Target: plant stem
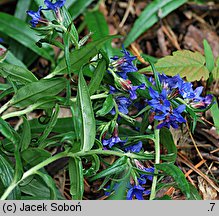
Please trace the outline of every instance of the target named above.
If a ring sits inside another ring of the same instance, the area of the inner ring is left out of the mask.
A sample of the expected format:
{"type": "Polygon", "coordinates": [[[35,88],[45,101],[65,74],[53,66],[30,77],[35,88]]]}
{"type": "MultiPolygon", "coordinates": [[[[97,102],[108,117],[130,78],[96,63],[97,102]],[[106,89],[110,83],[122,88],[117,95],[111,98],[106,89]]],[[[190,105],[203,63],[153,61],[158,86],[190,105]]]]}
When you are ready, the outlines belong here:
{"type": "Polygon", "coordinates": [[[3,113],[7,108],[8,110],[9,105],[10,107],[10,102],[12,101],[9,101],[3,105],[0,109],[0,114],[3,113]]]}
{"type": "Polygon", "coordinates": [[[60,153],[54,156],[49,158],[44,161],[33,167],[29,170],[25,172],[20,180],[16,182],[13,180],[11,184],[6,190],[2,196],[0,200],[4,200],[7,199],[8,195],[12,192],[15,187],[25,179],[30,176],[34,174],[40,169],[49,164],[59,159],[67,156],[67,153],[65,152],[61,152],[63,153],[60,153]]]}
{"type": "Polygon", "coordinates": [[[37,171],[51,163],[61,158],[66,157],[78,157],[91,155],[95,154],[104,155],[114,155],[120,157],[126,156],[132,159],[153,159],[153,156],[150,155],[146,156],[148,155],[143,156],[132,153],[127,153],[110,150],[109,150],[96,149],[85,152],[82,152],[84,151],[73,153],[69,152],[62,152],[56,155],[49,158],[44,161],[33,167],[29,170],[25,172],[20,180],[16,182],[14,179],[11,184],[6,190],[0,199],[3,200],[7,199],[8,196],[15,188],[17,186],[25,179],[30,176],[35,174],[37,171]]]}
{"type": "MultiPolygon", "coordinates": [[[[154,142],[155,146],[155,165],[158,164],[160,163],[160,141],[159,134],[160,130],[158,129],[157,128],[158,123],[159,122],[155,121],[154,128],[154,132],[155,138],[154,142]]],[[[154,173],[155,175],[153,177],[152,187],[151,189],[150,200],[153,200],[155,198],[156,194],[157,177],[158,171],[155,166],[154,169],[154,173]]]]}

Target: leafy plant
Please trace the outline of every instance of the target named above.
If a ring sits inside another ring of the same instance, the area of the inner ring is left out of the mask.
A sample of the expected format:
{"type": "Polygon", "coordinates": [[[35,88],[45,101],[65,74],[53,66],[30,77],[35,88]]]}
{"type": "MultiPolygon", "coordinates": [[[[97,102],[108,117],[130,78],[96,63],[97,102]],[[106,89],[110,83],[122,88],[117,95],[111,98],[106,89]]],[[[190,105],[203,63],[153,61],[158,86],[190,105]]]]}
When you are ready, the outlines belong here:
{"type": "MultiPolygon", "coordinates": [[[[205,42],[205,57],[200,54],[189,51],[178,51],[171,56],[160,59],[154,66],[151,62],[150,67],[138,70],[135,57],[123,47],[120,54],[115,56],[111,53],[119,53],[116,49],[112,48],[110,42],[118,36],[109,36],[108,28],[102,14],[95,9],[85,12],[85,21],[88,28],[94,35],[89,34],[81,38],[73,20],[93,1],[74,1],[70,4],[64,1],[35,0],[35,5],[39,6],[37,11],[28,10],[27,14],[31,17],[30,23],[32,28],[27,24],[19,9],[20,5],[29,8],[30,2],[20,1],[16,13],[16,17],[0,12],[0,31],[17,42],[12,43],[17,47],[25,47],[24,52],[13,54],[4,47],[4,53],[0,61],[0,74],[4,81],[0,86],[1,90],[0,97],[3,104],[0,109],[0,130],[2,138],[0,142],[0,191],[1,199],[65,199],[64,195],[59,192],[49,168],[52,165],[52,172],[56,172],[56,163],[63,165],[62,169],[67,170],[70,184],[69,189],[72,199],[83,199],[85,189],[84,180],[91,184],[95,181],[100,182],[99,189],[111,199],[157,199],[156,194],[162,187],[174,187],[178,189],[189,199],[200,199],[197,190],[188,183],[183,173],[175,164],[177,157],[177,150],[169,128],[178,128],[188,120],[194,130],[201,113],[210,108],[214,113],[218,111],[212,101],[213,95],[200,96],[204,87],[199,86],[194,90],[192,83],[183,80],[184,75],[190,81],[217,76],[218,60],[215,65],[210,46],[205,42]],[[24,60],[27,49],[32,50],[31,56],[40,56],[52,62],[48,74],[44,73],[40,76],[31,71],[29,65],[15,57],[20,55],[24,60]],[[169,176],[173,179],[172,183],[165,185],[162,181],[165,176],[169,176]],[[15,126],[11,122],[11,118],[20,119],[20,124],[15,126]],[[58,58],[54,54],[51,45],[59,49],[58,58]],[[153,71],[153,76],[147,76],[141,72],[149,70],[153,71]],[[62,111],[67,109],[70,114],[66,117],[61,117],[62,111]],[[38,113],[39,118],[30,119],[30,113],[38,113]],[[92,41],[87,42],[91,35],[92,41]],[[98,24],[98,28],[93,27],[98,24]]],[[[145,9],[125,42],[126,47],[143,32],[158,20],[156,14],[161,8],[164,16],[187,1],[154,1],[145,9]],[[147,19],[151,20],[145,28],[139,29],[139,25],[147,19]],[[133,32],[137,27],[136,36],[132,38],[133,32]],[[146,18],[142,16],[150,11],[146,18]]],[[[171,199],[168,195],[160,199],[171,199]]]]}

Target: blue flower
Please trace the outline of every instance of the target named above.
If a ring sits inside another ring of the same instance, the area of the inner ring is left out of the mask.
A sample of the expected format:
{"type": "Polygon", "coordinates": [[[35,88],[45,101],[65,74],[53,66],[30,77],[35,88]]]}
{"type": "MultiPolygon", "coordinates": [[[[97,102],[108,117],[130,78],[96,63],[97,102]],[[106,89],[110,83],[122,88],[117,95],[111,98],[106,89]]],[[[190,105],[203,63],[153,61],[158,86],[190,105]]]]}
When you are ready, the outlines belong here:
{"type": "Polygon", "coordinates": [[[143,90],[145,89],[145,85],[144,83],[138,86],[134,86],[132,85],[130,80],[128,80],[120,79],[119,82],[122,87],[122,89],[128,92],[129,92],[130,96],[130,99],[133,100],[137,99],[136,89],[137,91],[137,89],[141,89],[143,90]]]}
{"type": "Polygon", "coordinates": [[[149,87],[149,93],[152,99],[148,101],[148,105],[150,105],[155,111],[156,112],[161,111],[165,113],[167,112],[165,111],[169,111],[170,107],[170,102],[167,98],[167,93],[166,88],[165,90],[164,88],[160,94],[156,91],[153,88],[149,87]]]}
{"type": "MultiPolygon", "coordinates": [[[[141,177],[142,178],[146,179],[147,181],[147,179],[151,181],[153,180],[153,175],[142,174],[141,177]]],[[[145,168],[143,169],[145,172],[154,173],[154,168],[152,167],[148,168],[145,168]]]]}
{"type": "Polygon", "coordinates": [[[142,150],[142,143],[140,140],[137,144],[133,145],[132,145],[125,147],[125,151],[133,152],[137,153],[140,152],[141,148],[142,150]]]}
{"type": "MultiPolygon", "coordinates": [[[[128,108],[131,104],[131,101],[127,98],[123,96],[119,96],[115,98],[116,103],[118,107],[119,112],[120,112],[124,114],[128,114],[129,110],[128,112],[128,108]]],[[[114,108],[109,112],[113,115],[115,115],[116,111],[115,113],[115,108],[114,108]]]]}
{"type": "Polygon", "coordinates": [[[119,75],[121,77],[125,79],[127,79],[127,73],[130,72],[134,72],[138,70],[134,65],[133,62],[136,58],[135,56],[131,56],[129,52],[123,46],[123,50],[121,51],[124,55],[124,56],[120,58],[117,56],[116,56],[112,58],[114,61],[112,64],[112,66],[116,68],[119,75]]]}
{"type": "Polygon", "coordinates": [[[149,195],[150,193],[150,191],[149,190],[145,190],[142,186],[138,185],[135,185],[133,186],[128,190],[127,195],[127,200],[132,200],[134,196],[135,197],[139,200],[143,200],[143,195],[146,194],[144,195],[149,195]]]}
{"type": "Polygon", "coordinates": [[[0,43],[3,43],[4,41],[1,37],[0,39],[0,43]]]}
{"type": "Polygon", "coordinates": [[[178,128],[178,123],[185,123],[186,121],[181,115],[181,113],[185,110],[186,106],[184,105],[180,105],[175,109],[171,110],[168,112],[163,113],[159,115],[155,115],[154,117],[156,120],[163,121],[156,127],[159,129],[163,127],[171,128],[169,127],[172,126],[174,128],[178,128]]]}
{"type": "Polygon", "coordinates": [[[59,0],[54,3],[53,3],[49,0],[45,0],[44,3],[47,7],[45,10],[52,10],[56,12],[59,8],[63,7],[66,1],[67,0],[59,0]]]}
{"type": "Polygon", "coordinates": [[[117,136],[113,136],[109,139],[105,139],[101,142],[104,144],[102,145],[106,147],[106,146],[110,148],[112,148],[115,144],[119,144],[123,145],[127,140],[122,140],[117,136]]]}
{"type": "Polygon", "coordinates": [[[28,15],[32,17],[32,20],[29,22],[31,23],[32,27],[36,27],[36,26],[39,22],[43,21],[41,17],[41,13],[40,15],[42,8],[42,6],[40,6],[38,10],[39,11],[33,12],[35,11],[30,10],[26,12],[28,15]]]}

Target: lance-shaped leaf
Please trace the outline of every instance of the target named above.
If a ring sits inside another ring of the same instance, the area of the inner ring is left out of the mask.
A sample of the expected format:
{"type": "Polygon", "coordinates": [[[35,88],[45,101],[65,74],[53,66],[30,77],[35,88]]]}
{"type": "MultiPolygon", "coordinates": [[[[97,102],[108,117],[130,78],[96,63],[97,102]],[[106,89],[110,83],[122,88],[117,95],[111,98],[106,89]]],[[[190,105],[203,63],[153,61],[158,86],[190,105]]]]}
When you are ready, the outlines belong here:
{"type": "MultiPolygon", "coordinates": [[[[92,58],[98,54],[100,50],[106,42],[116,37],[114,36],[107,36],[105,37],[100,39],[96,41],[94,41],[90,43],[78,50],[74,50],[73,52],[69,54],[70,64],[71,62],[71,67],[74,72],[74,73],[78,73],[78,72],[83,65],[89,62],[92,58]]],[[[47,78],[55,75],[68,73],[66,62],[64,59],[60,61],[60,62],[52,73],[53,74],[48,75],[47,78]]]]}
{"type": "Polygon", "coordinates": [[[176,166],[172,164],[164,163],[160,164],[157,164],[155,165],[157,169],[162,171],[166,174],[172,177],[176,183],[179,189],[186,195],[189,200],[190,196],[190,188],[188,183],[182,171],[176,166]]]}
{"type": "Polygon", "coordinates": [[[43,98],[47,97],[51,97],[56,95],[62,91],[66,86],[66,79],[64,78],[57,78],[53,79],[41,80],[37,82],[33,82],[19,89],[12,99],[11,100],[11,104],[16,106],[21,107],[27,106],[33,104],[43,98]]]}
{"type": "Polygon", "coordinates": [[[125,47],[129,46],[136,39],[144,32],[152,26],[158,21],[159,21],[159,18],[162,18],[166,16],[171,12],[182,5],[188,1],[186,0],[155,0],[146,6],[146,7],[139,17],[135,22],[133,27],[127,37],[124,43],[125,47]]]}
{"type": "Polygon", "coordinates": [[[0,32],[2,32],[17,41],[21,44],[30,49],[37,54],[49,60],[53,61],[52,57],[50,55],[46,49],[37,47],[35,43],[40,39],[40,37],[36,35],[35,31],[30,28],[28,24],[21,20],[8,14],[0,12],[0,32]]]}
{"type": "Polygon", "coordinates": [[[96,126],[93,109],[92,106],[89,92],[85,79],[84,79],[82,71],[81,71],[79,75],[78,93],[77,97],[81,112],[82,125],[81,130],[81,146],[83,151],[89,151],[92,147],[94,144],[96,133],[96,126]]]}
{"type": "Polygon", "coordinates": [[[69,167],[70,185],[70,192],[73,198],[73,199],[77,200],[81,200],[83,196],[84,191],[83,170],[82,162],[80,158],[70,158],[69,161],[69,167]]]}
{"type": "Polygon", "coordinates": [[[38,81],[38,80],[31,71],[20,66],[15,65],[6,63],[1,63],[0,66],[0,73],[4,78],[8,78],[8,77],[13,81],[18,82],[24,84],[25,84],[38,81]]]}

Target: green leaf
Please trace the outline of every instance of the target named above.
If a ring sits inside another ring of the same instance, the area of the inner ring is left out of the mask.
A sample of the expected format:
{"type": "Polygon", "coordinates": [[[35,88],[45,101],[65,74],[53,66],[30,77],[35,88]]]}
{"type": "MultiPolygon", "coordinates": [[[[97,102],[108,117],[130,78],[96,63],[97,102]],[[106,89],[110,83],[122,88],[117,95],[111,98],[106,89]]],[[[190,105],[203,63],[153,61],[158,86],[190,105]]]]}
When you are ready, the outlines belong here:
{"type": "Polygon", "coordinates": [[[82,71],[81,71],[79,75],[78,92],[78,93],[77,97],[80,108],[81,114],[82,123],[81,134],[81,142],[82,150],[85,151],[89,151],[92,147],[94,144],[96,133],[96,127],[94,115],[90,97],[89,92],[85,79],[84,79],[82,71]]]}
{"type": "MultiPolygon", "coordinates": [[[[73,126],[73,121],[71,117],[67,117],[69,118],[58,118],[56,123],[52,130],[52,132],[59,133],[64,133],[72,131],[74,129],[73,126]]],[[[46,129],[47,125],[40,124],[38,120],[39,119],[33,119],[29,121],[32,133],[41,133],[46,129]]]]}
{"type": "Polygon", "coordinates": [[[38,80],[31,71],[20,66],[15,65],[6,63],[0,63],[0,73],[3,77],[7,79],[8,77],[13,81],[20,83],[25,84],[38,81],[38,80]]]}
{"type": "Polygon", "coordinates": [[[204,48],[204,50],[206,62],[206,66],[209,71],[209,72],[213,72],[212,71],[214,67],[214,56],[211,48],[207,40],[205,38],[203,42],[204,48]]]}
{"type": "MultiPolygon", "coordinates": [[[[12,182],[13,181],[14,171],[10,163],[0,154],[0,183],[2,183],[4,187],[3,189],[1,186],[0,191],[0,193],[2,193],[4,192],[3,190],[7,189],[12,182]]],[[[20,191],[18,187],[16,187],[9,195],[7,199],[10,200],[15,200],[19,199],[20,195],[20,191]]],[[[1,196],[3,194],[0,194],[0,195],[1,196]]]]}
{"type": "Polygon", "coordinates": [[[84,191],[84,186],[83,169],[82,162],[80,158],[70,158],[69,161],[69,167],[70,185],[70,192],[74,200],[82,200],[84,191]]]}
{"type": "Polygon", "coordinates": [[[54,96],[61,92],[66,86],[66,79],[64,78],[55,78],[53,79],[48,79],[44,80],[42,79],[36,82],[33,82],[19,89],[16,94],[15,94],[11,100],[11,104],[14,105],[23,107],[26,106],[30,105],[38,101],[43,98],[50,97],[54,96]]]}
{"type": "Polygon", "coordinates": [[[106,59],[101,59],[98,64],[96,70],[95,68],[94,74],[89,84],[89,87],[88,85],[90,95],[92,95],[99,89],[100,85],[105,73],[107,68],[107,64],[105,60],[106,59]]]}
{"type": "Polygon", "coordinates": [[[51,132],[53,128],[56,124],[59,112],[60,109],[58,104],[57,103],[54,111],[48,123],[46,128],[45,129],[43,133],[39,138],[37,142],[37,143],[39,147],[39,148],[43,148],[46,147],[46,143],[44,143],[45,139],[48,137],[51,132]]]}
{"type": "MultiPolygon", "coordinates": [[[[94,41],[90,43],[78,50],[74,50],[69,56],[71,64],[71,67],[74,71],[74,73],[78,73],[78,72],[82,66],[89,62],[92,58],[98,54],[100,50],[106,42],[116,37],[114,36],[108,36],[106,37],[99,39],[101,40],[94,41]]],[[[54,71],[50,74],[47,76],[49,77],[60,74],[64,74],[67,73],[67,68],[65,60],[63,59],[57,66],[54,71]]]]}
{"type": "Polygon", "coordinates": [[[214,103],[211,107],[210,110],[213,118],[214,124],[215,127],[218,134],[219,134],[219,117],[218,119],[219,115],[219,109],[217,101],[217,100],[214,96],[214,103]]]}
{"type": "Polygon", "coordinates": [[[25,161],[32,166],[34,166],[40,163],[41,162],[42,162],[50,157],[51,157],[51,153],[50,153],[47,151],[42,149],[32,148],[28,148],[28,149],[23,151],[21,155],[24,160],[25,161]]]}
{"type": "Polygon", "coordinates": [[[9,124],[10,123],[8,123],[1,118],[0,119],[0,132],[3,136],[9,140],[14,144],[18,144],[18,143],[20,139],[19,135],[18,134],[9,124]]]}
{"type": "MultiPolygon", "coordinates": [[[[74,24],[74,20],[72,19],[70,14],[66,8],[64,7],[61,8],[61,13],[64,21],[63,22],[65,27],[69,29],[70,34],[74,37],[75,42],[78,43],[79,37],[77,30],[74,24]]],[[[73,42],[74,44],[74,41],[73,42]]]]}
{"type": "Polygon", "coordinates": [[[21,44],[30,49],[37,54],[53,62],[54,61],[53,59],[45,48],[41,48],[37,47],[35,43],[39,40],[40,40],[40,37],[36,35],[35,31],[31,29],[30,28],[26,23],[19,19],[8,14],[0,12],[0,32],[2,32],[20,43],[21,44]]]}
{"type": "Polygon", "coordinates": [[[160,164],[157,164],[155,165],[157,169],[162,171],[166,174],[172,177],[175,181],[179,189],[186,195],[189,200],[190,196],[190,188],[188,183],[182,171],[176,166],[172,164],[164,163],[160,164]]]}
{"type": "Polygon", "coordinates": [[[94,1],[92,0],[82,0],[78,1],[74,1],[72,5],[68,8],[69,13],[71,14],[72,18],[73,19],[77,18],[80,14],[84,12],[84,10],[94,1]]]}
{"type": "Polygon", "coordinates": [[[191,198],[190,196],[189,200],[202,200],[202,198],[199,193],[195,186],[194,186],[190,183],[189,183],[191,198]]]}
{"type": "Polygon", "coordinates": [[[144,32],[150,28],[152,26],[158,21],[159,21],[159,15],[161,19],[162,18],[163,18],[168,15],[168,14],[182,5],[188,1],[186,0],[160,0],[155,0],[148,4],[147,6],[136,21],[135,21],[134,25],[131,30],[126,39],[124,43],[125,47],[127,47],[134,41],[144,32]]]}
{"type": "MultiPolygon", "coordinates": [[[[31,3],[31,0],[19,0],[16,5],[15,14],[14,12],[14,17],[15,17],[21,20],[26,21],[27,15],[28,14],[23,12],[28,10],[31,3]]],[[[12,40],[11,42],[10,40],[10,49],[13,54],[18,58],[22,60],[23,60],[24,55],[26,50],[26,48],[16,41],[12,40]]]]}
{"type": "MultiPolygon", "coordinates": [[[[5,61],[6,62],[10,64],[16,65],[24,68],[27,68],[25,64],[14,56],[8,49],[7,52],[7,53],[5,61]]],[[[4,47],[0,45],[0,48],[4,47]]]]}
{"type": "MultiPolygon", "coordinates": [[[[21,192],[27,196],[21,196],[26,198],[22,198],[24,199],[45,200],[49,200],[51,199],[50,195],[50,191],[48,187],[42,182],[37,179],[33,179],[32,175],[30,178],[31,178],[29,182],[20,186],[21,192]]],[[[64,199],[64,196],[63,198],[58,190],[56,190],[57,198],[57,199],[62,200],[64,199]]]]}
{"type": "Polygon", "coordinates": [[[212,71],[213,78],[216,80],[219,79],[219,55],[216,60],[216,65],[212,71]]]}
{"type": "Polygon", "coordinates": [[[167,150],[169,154],[173,153],[175,157],[174,157],[172,162],[175,163],[177,156],[177,149],[175,144],[171,133],[169,129],[163,127],[160,131],[160,142],[167,150]]]}
{"type": "Polygon", "coordinates": [[[127,190],[129,187],[130,183],[130,179],[131,169],[129,169],[127,174],[126,172],[122,175],[125,175],[125,177],[123,177],[123,179],[118,185],[115,190],[115,192],[106,200],[126,200],[127,190]]]}
{"type": "Polygon", "coordinates": [[[105,116],[107,114],[113,109],[114,105],[113,97],[110,93],[110,96],[109,94],[103,104],[103,107],[99,110],[98,110],[96,114],[100,116],[105,116]]]}
{"type": "Polygon", "coordinates": [[[29,122],[25,117],[23,117],[22,132],[20,141],[20,145],[19,145],[21,149],[21,151],[23,151],[27,149],[31,141],[31,130],[29,122]]]}
{"type": "MultiPolygon", "coordinates": [[[[173,76],[178,74],[182,77],[186,77],[189,82],[199,80],[203,77],[206,81],[207,80],[209,76],[209,72],[207,68],[205,66],[205,58],[198,52],[194,52],[187,50],[181,50],[183,51],[179,51],[173,52],[173,56],[167,56],[160,59],[158,61],[155,65],[155,68],[161,73],[165,73],[166,75],[173,76]]],[[[150,71],[152,70],[150,66],[146,68],[149,72],[150,71]]]]}
{"type": "MultiPolygon", "coordinates": [[[[108,25],[103,14],[101,12],[97,11],[90,11],[85,14],[85,19],[87,26],[88,24],[88,28],[93,34],[90,36],[95,40],[97,40],[102,38],[108,35],[109,35],[109,30],[108,25]]],[[[111,44],[112,43],[108,42],[104,45],[104,49],[108,54],[112,54],[110,53],[109,53],[111,49],[111,44]]]]}
{"type": "Polygon", "coordinates": [[[37,171],[36,174],[40,176],[47,186],[49,188],[50,192],[50,200],[57,200],[57,191],[55,183],[52,177],[49,175],[45,173],[43,173],[39,171],[37,171]]]}
{"type": "Polygon", "coordinates": [[[92,155],[88,157],[85,157],[87,161],[91,162],[89,161],[91,161],[92,164],[91,165],[88,169],[84,169],[83,174],[85,177],[89,177],[95,175],[98,170],[99,170],[100,166],[100,161],[99,157],[95,154],[92,155]]]}
{"type": "Polygon", "coordinates": [[[126,169],[127,165],[127,156],[126,158],[125,156],[120,158],[109,167],[108,168],[103,170],[90,179],[90,181],[93,181],[97,179],[112,175],[113,174],[117,173],[117,174],[121,172],[126,169]]]}

